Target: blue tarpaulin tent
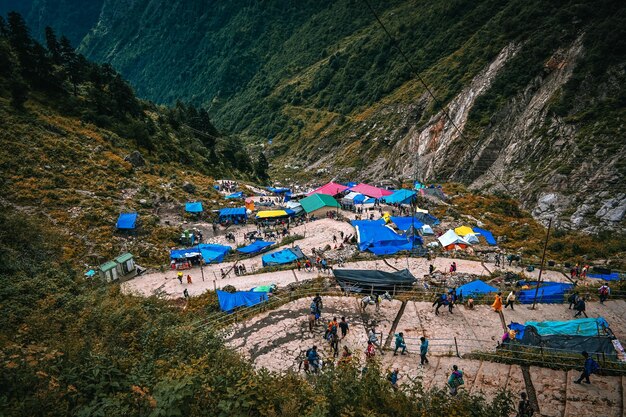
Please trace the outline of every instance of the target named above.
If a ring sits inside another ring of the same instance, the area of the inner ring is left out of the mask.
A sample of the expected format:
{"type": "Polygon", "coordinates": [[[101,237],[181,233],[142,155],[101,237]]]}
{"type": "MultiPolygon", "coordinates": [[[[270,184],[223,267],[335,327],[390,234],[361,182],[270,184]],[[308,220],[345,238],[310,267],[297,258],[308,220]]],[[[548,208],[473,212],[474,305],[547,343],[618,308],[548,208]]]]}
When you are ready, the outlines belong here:
{"type": "Polygon", "coordinates": [[[289,248],[276,252],[267,254],[262,257],[262,262],[263,266],[274,265],[288,264],[296,261],[296,260],[305,258],[305,257],[299,246],[293,248],[289,248]]]}
{"type": "Polygon", "coordinates": [[[231,249],[231,247],[222,245],[214,244],[201,244],[196,246],[200,251],[205,262],[208,263],[218,263],[222,262],[225,256],[231,249]]]}
{"type": "Polygon", "coordinates": [[[416,218],[417,218],[425,224],[427,224],[430,226],[434,226],[440,224],[440,220],[434,216],[430,214],[426,213],[421,213],[419,212],[415,214],[416,218]]]}
{"type": "Polygon", "coordinates": [[[226,220],[234,221],[241,221],[239,220],[247,219],[247,215],[245,207],[241,207],[237,208],[226,208],[220,209],[218,221],[222,222],[226,220]]]}
{"type": "Polygon", "coordinates": [[[365,220],[356,220],[351,222],[356,230],[359,250],[363,251],[368,250],[377,255],[395,254],[400,251],[407,250],[411,250],[413,246],[410,240],[405,236],[399,235],[385,225],[383,218],[375,221],[365,220]]]}
{"type": "Polygon", "coordinates": [[[389,196],[383,197],[384,201],[389,204],[410,204],[415,197],[417,192],[411,190],[399,189],[389,196]]]}
{"type": "Polygon", "coordinates": [[[250,307],[268,300],[267,293],[263,292],[245,291],[238,291],[233,293],[217,290],[219,304],[222,311],[230,312],[239,307],[244,306],[250,307]]]}
{"type": "Polygon", "coordinates": [[[414,225],[415,229],[420,229],[425,224],[416,218],[408,217],[401,217],[391,216],[391,221],[401,230],[406,231],[410,229],[414,225]]]}
{"type": "Polygon", "coordinates": [[[286,193],[292,191],[288,188],[284,188],[266,187],[267,190],[276,194],[281,194],[286,193]]]}
{"type": "Polygon", "coordinates": [[[117,229],[124,230],[130,230],[135,229],[136,225],[136,221],[138,216],[137,213],[121,213],[118,218],[116,225],[117,229]]]}
{"type": "Polygon", "coordinates": [[[238,252],[245,254],[252,254],[259,253],[268,248],[276,242],[269,242],[261,240],[257,240],[251,244],[237,249],[238,252]]]}
{"type": "Polygon", "coordinates": [[[539,322],[529,321],[524,324],[527,326],[533,326],[539,335],[543,336],[548,335],[565,335],[588,336],[598,336],[603,333],[604,329],[607,329],[609,326],[608,322],[602,317],[596,318],[584,318],[565,321],[547,321],[539,322]]]}
{"type": "Polygon", "coordinates": [[[483,237],[484,237],[487,243],[492,246],[497,244],[497,242],[492,233],[488,230],[476,227],[472,227],[473,231],[483,237]]]}
{"type": "Polygon", "coordinates": [[[614,272],[610,274],[589,273],[587,273],[587,277],[595,279],[601,279],[607,281],[619,281],[620,277],[618,272],[614,272]]]}
{"type": "Polygon", "coordinates": [[[193,247],[193,248],[182,249],[178,249],[170,250],[170,259],[176,260],[177,259],[181,259],[192,258],[200,255],[200,251],[197,247],[193,247]]]}
{"type": "Polygon", "coordinates": [[[186,212],[191,213],[199,213],[203,212],[202,202],[188,202],[185,204],[185,208],[186,212]]]}
{"type": "MultiPolygon", "coordinates": [[[[537,302],[544,303],[563,303],[565,299],[565,294],[573,288],[573,284],[552,282],[544,282],[540,284],[537,296],[537,302]]],[[[529,289],[520,291],[517,297],[520,303],[525,304],[533,303],[536,289],[536,283],[529,289]]]]}
{"type": "Polygon", "coordinates": [[[462,291],[464,297],[480,295],[498,292],[498,288],[491,286],[480,280],[475,280],[475,281],[465,284],[457,288],[456,293],[458,297],[462,291]]]}
{"type": "Polygon", "coordinates": [[[224,197],[227,199],[234,199],[243,198],[243,192],[236,192],[224,197]]]}

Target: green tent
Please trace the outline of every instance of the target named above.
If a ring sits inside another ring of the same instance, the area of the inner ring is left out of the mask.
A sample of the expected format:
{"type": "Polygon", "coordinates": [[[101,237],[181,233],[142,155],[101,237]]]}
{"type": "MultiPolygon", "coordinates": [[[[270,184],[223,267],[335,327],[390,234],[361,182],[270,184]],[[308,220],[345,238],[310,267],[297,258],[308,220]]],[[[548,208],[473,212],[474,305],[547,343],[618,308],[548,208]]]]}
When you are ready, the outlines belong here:
{"type": "Polygon", "coordinates": [[[332,196],[324,194],[313,194],[299,201],[306,213],[308,214],[318,210],[326,207],[333,208],[340,208],[340,205],[332,196]]]}

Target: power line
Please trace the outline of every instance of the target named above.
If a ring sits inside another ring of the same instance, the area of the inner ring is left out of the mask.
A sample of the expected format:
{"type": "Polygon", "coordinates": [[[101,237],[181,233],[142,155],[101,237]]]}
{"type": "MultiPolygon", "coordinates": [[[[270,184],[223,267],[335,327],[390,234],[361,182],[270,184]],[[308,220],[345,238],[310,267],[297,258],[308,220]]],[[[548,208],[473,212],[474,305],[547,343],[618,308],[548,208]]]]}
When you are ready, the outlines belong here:
{"type": "MultiPolygon", "coordinates": [[[[418,72],[408,57],[400,47],[398,43],[388,30],[375,11],[368,0],[363,0],[368,7],[378,23],[381,27],[393,45],[398,51],[407,63],[415,77],[423,86],[428,94],[440,108],[442,113],[458,133],[460,138],[461,138],[471,147],[472,151],[476,145],[472,146],[471,142],[467,140],[446,109],[442,102],[437,98],[418,72]]],[[[496,173],[489,168],[487,169],[509,194],[512,194],[509,188],[496,173]]],[[[418,147],[418,153],[419,151],[419,145],[418,147]]]]}

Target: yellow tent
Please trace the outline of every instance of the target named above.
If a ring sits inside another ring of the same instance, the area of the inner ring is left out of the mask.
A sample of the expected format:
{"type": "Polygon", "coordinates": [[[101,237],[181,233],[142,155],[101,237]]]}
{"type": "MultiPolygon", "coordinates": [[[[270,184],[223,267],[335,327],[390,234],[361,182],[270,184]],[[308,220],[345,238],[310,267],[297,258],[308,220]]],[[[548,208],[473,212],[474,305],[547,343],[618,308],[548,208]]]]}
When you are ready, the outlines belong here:
{"type": "Polygon", "coordinates": [[[266,210],[264,211],[259,211],[256,216],[256,217],[261,219],[268,218],[274,218],[279,217],[288,216],[288,213],[284,210],[266,210]]]}
{"type": "Polygon", "coordinates": [[[474,234],[474,232],[471,227],[466,226],[462,226],[454,229],[454,232],[458,235],[463,237],[469,234],[474,234]]]}

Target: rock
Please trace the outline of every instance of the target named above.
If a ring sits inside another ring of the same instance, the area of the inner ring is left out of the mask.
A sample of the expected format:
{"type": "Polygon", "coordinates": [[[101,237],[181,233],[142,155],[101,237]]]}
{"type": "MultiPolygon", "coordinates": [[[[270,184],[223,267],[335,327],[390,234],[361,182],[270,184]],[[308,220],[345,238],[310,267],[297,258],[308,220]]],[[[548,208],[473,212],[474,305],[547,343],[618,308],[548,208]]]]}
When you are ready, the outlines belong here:
{"type": "Polygon", "coordinates": [[[140,204],[145,205],[147,204],[147,200],[145,199],[140,199],[139,202],[140,204]]]}
{"type": "Polygon", "coordinates": [[[195,194],[196,190],[196,186],[193,184],[189,182],[185,182],[182,186],[181,188],[186,192],[190,193],[191,194],[195,194]]]}
{"type": "Polygon", "coordinates": [[[131,165],[135,168],[140,168],[145,166],[146,164],[145,160],[142,155],[139,151],[133,151],[133,152],[125,157],[124,160],[131,163],[131,165]]]}
{"type": "Polygon", "coordinates": [[[616,198],[613,198],[605,201],[599,210],[595,214],[596,217],[602,220],[612,222],[620,222],[624,217],[626,213],[626,199],[623,193],[616,198]]]}

